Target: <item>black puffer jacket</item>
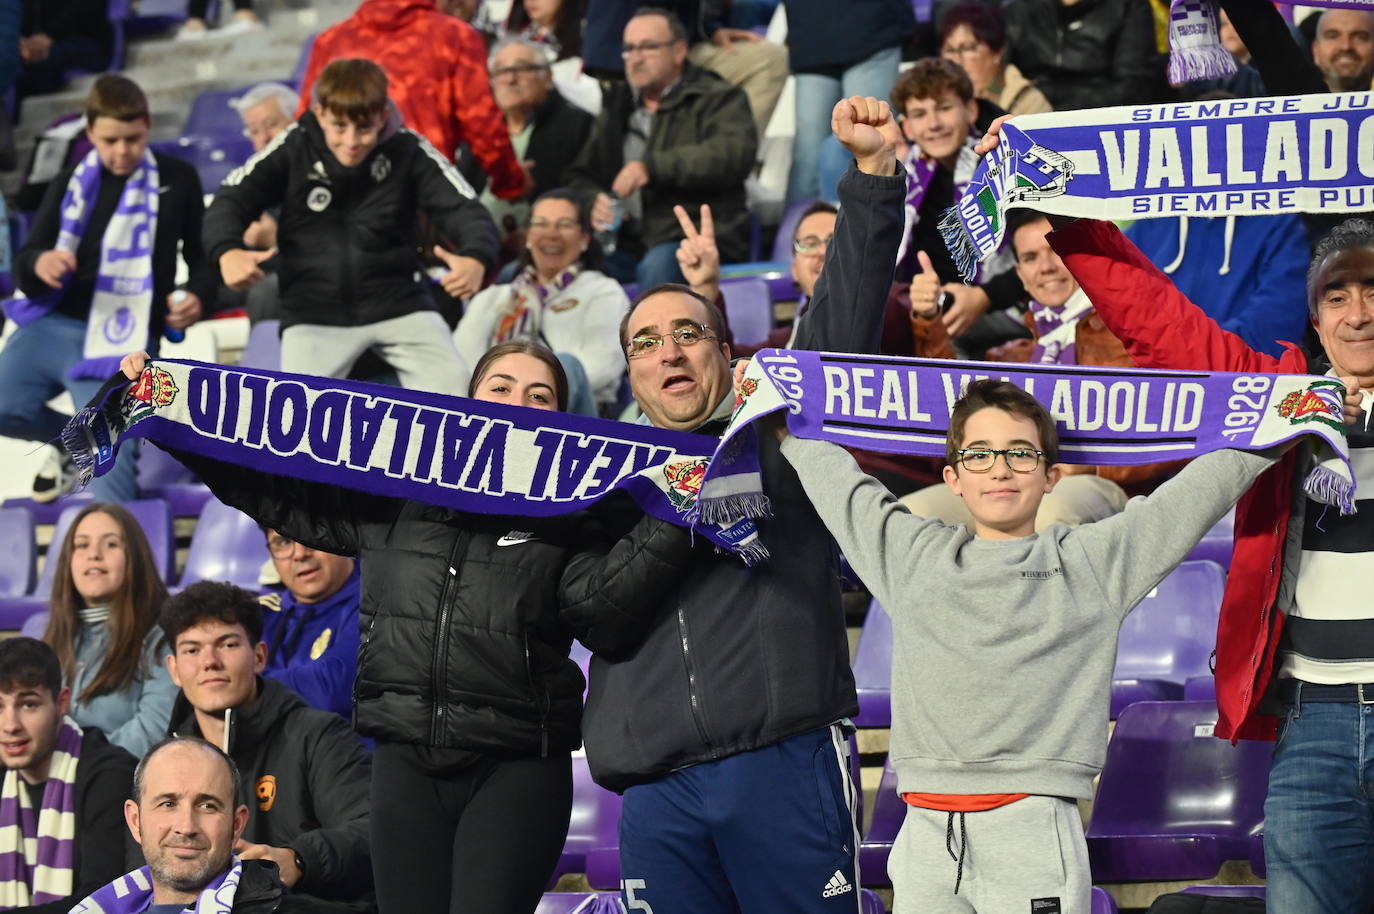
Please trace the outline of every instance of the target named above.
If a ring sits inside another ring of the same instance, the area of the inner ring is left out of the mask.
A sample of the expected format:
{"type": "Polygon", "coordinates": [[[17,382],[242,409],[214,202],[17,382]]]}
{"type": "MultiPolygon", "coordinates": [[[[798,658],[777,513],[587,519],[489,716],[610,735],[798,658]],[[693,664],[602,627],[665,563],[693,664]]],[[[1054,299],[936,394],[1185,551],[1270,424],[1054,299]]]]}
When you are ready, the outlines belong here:
{"type": "Polygon", "coordinates": [[[1046,95],[1057,111],[1150,102],[1156,55],[1153,18],[1148,0],[1085,0],[1066,6],[1059,0],[1014,0],[1006,6],[1008,62],[1014,65],[1046,95]]]}
{"type": "Polygon", "coordinates": [[[382,741],[531,756],[579,747],[583,675],[568,655],[572,637],[558,617],[561,600],[592,603],[613,616],[661,600],[690,558],[687,532],[651,517],[632,522],[637,511],[617,498],[606,499],[592,512],[537,518],[466,514],[409,501],[389,499],[273,476],[177,451],[177,457],[200,475],[218,498],[273,529],[316,549],[361,558],[361,648],[354,692],[355,725],[360,732],[382,741]],[[603,530],[634,525],[625,538],[613,543],[603,530]]]}
{"type": "Polygon", "coordinates": [[[278,240],[283,328],[299,323],[344,326],[372,323],[435,307],[422,278],[417,213],[422,212],[456,252],[493,266],[499,243],[494,223],[459,172],[419,135],[402,127],[394,110],[379,143],[358,166],[344,168],[327,148],[317,119],[309,112],[223,182],[205,216],[204,247],[215,266],[227,251],[243,247],[242,232],[268,208],[280,207],[278,240]]]}

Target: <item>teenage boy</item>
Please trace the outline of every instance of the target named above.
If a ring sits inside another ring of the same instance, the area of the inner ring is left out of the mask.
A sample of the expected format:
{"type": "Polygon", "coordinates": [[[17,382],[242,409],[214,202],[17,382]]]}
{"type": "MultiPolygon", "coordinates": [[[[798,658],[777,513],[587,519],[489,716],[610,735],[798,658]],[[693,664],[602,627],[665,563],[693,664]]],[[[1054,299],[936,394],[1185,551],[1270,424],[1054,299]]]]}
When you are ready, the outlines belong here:
{"type": "Polygon", "coordinates": [[[293,691],[261,675],[267,660],[267,646],[262,640],[262,614],[255,595],[227,583],[203,581],[190,586],[164,603],[160,622],[174,651],[166,660],[173,679],[183,691],[172,710],[170,735],[199,737],[225,749],[254,791],[248,819],[234,850],[243,859],[268,859],[276,863],[283,883],[297,895],[313,896],[317,910],[375,911],[372,883],[369,825],[370,760],[348,725],[336,715],[308,707],[293,691]]]}
{"type": "Polygon", "coordinates": [[[387,97],[387,79],[380,67],[369,61],[344,58],[325,67],[315,85],[311,110],[225,179],[205,217],[205,247],[230,288],[244,289],[265,278],[259,264],[277,252],[247,250],[243,233],[267,208],[280,207],[278,232],[283,371],[345,378],[359,356],[371,349],[392,366],[405,388],[459,395],[466,393],[468,373],[428,292],[419,255],[419,213],[424,212],[433,228],[457,247],[457,254],[436,245],[433,252],[450,268],[441,285],[452,296],[465,298],[478,291],[497,254],[497,229],[465,180],[418,134],[401,126],[398,113],[387,97]]]}
{"type": "Polygon", "coordinates": [[[125,871],[125,834],[120,807],[133,775],[135,759],[124,750],[108,743],[99,729],[78,727],[67,715],[71,692],[63,687],[60,665],[50,646],[33,638],[17,637],[0,642],[0,758],[5,768],[0,794],[0,909],[22,909],[43,914],[65,914],[83,897],[125,871]]]}
{"type": "Polygon", "coordinates": [[[861,473],[847,453],[830,443],[792,438],[779,426],[782,450],[838,545],[894,622],[892,759],[908,812],[889,861],[897,911],[979,912],[1044,909],[1076,914],[1090,911],[1091,876],[1075,798],[1088,799],[1105,755],[1110,688],[1119,629],[1127,613],[1167,575],[1286,446],[1262,454],[1223,449],[1196,459],[1149,497],[1133,499],[1122,513],[1092,524],[1035,531],[1037,509],[1059,478],[1057,430],[1046,409],[1024,390],[1001,380],[972,382],[951,412],[944,479],[967,504],[975,529],[911,515],[882,485],[861,473]]]}
{"type": "MultiPolygon", "coordinates": [[[[214,295],[215,278],[202,250],[203,196],[197,172],[186,162],[148,150],[150,116],[146,97],[136,83],[115,73],[97,78],[85,104],[86,134],[94,148],[83,160],[53,179],[36,213],[32,229],[15,260],[15,281],[25,297],[6,303],[6,314],[20,326],[0,353],[0,435],[35,441],[54,441],[70,417],[48,408],[47,402],[66,389],[78,409],[91,399],[116,367],[122,352],[142,347],[154,355],[164,328],[182,330],[198,319],[214,295]],[[177,289],[176,281],[179,245],[190,274],[185,289],[177,289]]],[[[112,470],[91,483],[96,500],[120,502],[137,498],[136,449],[120,454],[112,470]]],[[[34,499],[48,502],[69,491],[76,481],[69,460],[56,452],[34,481],[34,499]]]]}

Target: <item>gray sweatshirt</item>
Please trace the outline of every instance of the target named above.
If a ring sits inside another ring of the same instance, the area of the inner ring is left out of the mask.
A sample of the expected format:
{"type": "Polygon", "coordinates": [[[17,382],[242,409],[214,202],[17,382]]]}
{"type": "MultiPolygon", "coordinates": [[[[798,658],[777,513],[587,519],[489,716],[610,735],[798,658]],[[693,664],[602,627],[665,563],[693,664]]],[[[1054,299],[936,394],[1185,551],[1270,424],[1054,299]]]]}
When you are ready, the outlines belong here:
{"type": "Polygon", "coordinates": [[[898,791],[947,794],[1023,793],[1086,799],[1104,760],[1111,684],[1120,625],[1126,616],[1185,556],[1273,460],[1268,454],[1223,450],[1197,458],[1147,498],[1135,498],[1116,516],[1074,529],[1061,526],[1011,541],[977,539],[965,528],[911,515],[879,482],[863,474],[848,453],[831,443],[788,437],[782,447],[816,509],[856,572],[893,619],[891,758],[898,776],[898,791]]]}

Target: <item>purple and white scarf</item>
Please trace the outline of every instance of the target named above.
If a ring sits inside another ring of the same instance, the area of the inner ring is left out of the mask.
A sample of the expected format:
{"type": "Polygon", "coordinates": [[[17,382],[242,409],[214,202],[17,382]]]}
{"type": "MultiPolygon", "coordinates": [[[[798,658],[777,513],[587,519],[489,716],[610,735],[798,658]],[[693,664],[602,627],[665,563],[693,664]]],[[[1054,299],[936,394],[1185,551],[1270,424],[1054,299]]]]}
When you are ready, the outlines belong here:
{"type": "Polygon", "coordinates": [[[1362,212],[1374,208],[1374,93],[1362,92],[1105,108],[1020,116],[1004,124],[998,148],[983,158],[965,195],[941,217],[940,232],[965,278],[1001,248],[1007,210],[1027,206],[1051,214],[1111,220],[1313,212],[1362,212]]]}
{"type": "Polygon", "coordinates": [[[499,316],[490,341],[491,345],[522,339],[540,339],[543,310],[548,301],[570,285],[581,272],[581,265],[575,263],[547,284],[539,283],[534,266],[529,264],[516,276],[511,285],[509,304],[504,312],[499,316]]]}
{"type": "Polygon", "coordinates": [[[1093,311],[1093,304],[1080,286],[1061,306],[1051,308],[1033,300],[1029,304],[1028,310],[1034,324],[1036,335],[1035,347],[1029,359],[1030,363],[1072,365],[1077,365],[1076,346],[1076,332],[1079,321],[1093,311]]]}
{"type": "Polygon", "coordinates": [[[63,718],[51,758],[40,810],[34,811],[18,770],[7,769],[0,790],[0,908],[5,910],[61,900],[72,894],[76,819],[76,798],[75,783],[80,756],[83,731],[71,718],[63,718]]]}
{"type": "MultiPolygon", "coordinates": [[[[150,867],[144,866],[120,877],[97,890],[71,909],[70,914],[139,914],[147,909],[152,902],[153,890],[150,867]]],[[[241,878],[242,866],[238,856],[233,856],[230,868],[210,882],[200,893],[193,905],[188,905],[188,909],[198,914],[231,914],[241,878]]]]}
{"type": "MultiPolygon", "coordinates": [[[[1177,86],[1186,82],[1210,79],[1223,79],[1236,73],[1236,61],[1219,41],[1219,0],[1170,0],[1168,31],[1170,47],[1168,77],[1171,84],[1177,86]]],[[[1312,7],[1353,9],[1374,12],[1374,0],[1304,0],[1303,5],[1312,7]]]]}
{"type": "MultiPolygon", "coordinates": [[[[920,219],[919,213],[930,184],[938,170],[942,167],[940,162],[923,154],[917,144],[912,144],[903,162],[907,187],[904,203],[904,232],[897,256],[898,275],[907,275],[917,273],[916,252],[910,249],[911,237],[920,219]]],[[[975,140],[971,137],[960,149],[954,170],[954,198],[956,202],[962,197],[975,172],[980,159],[974,151],[975,140]]]]}
{"type": "MultiPolygon", "coordinates": [[[[116,371],[123,355],[147,345],[153,302],[153,273],[152,252],[157,226],[159,198],[159,172],[152,151],[145,149],[142,161],[130,175],[102,237],[99,268],[90,307],[82,359],[67,372],[70,378],[104,378],[116,371]]],[[[69,179],[61,204],[60,227],[55,249],[75,254],[86,229],[104,170],[96,150],[92,149],[77,166],[69,179]]],[[[60,302],[64,290],[57,289],[35,299],[15,298],[5,301],[5,313],[21,327],[52,312],[60,302]]]]}

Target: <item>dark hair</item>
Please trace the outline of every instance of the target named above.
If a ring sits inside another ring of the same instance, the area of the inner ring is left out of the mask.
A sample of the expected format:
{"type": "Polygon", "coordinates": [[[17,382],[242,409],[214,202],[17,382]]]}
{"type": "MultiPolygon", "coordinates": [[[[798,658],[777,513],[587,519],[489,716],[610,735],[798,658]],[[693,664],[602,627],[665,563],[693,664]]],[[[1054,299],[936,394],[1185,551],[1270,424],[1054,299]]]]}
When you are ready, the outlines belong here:
{"type": "Polygon", "coordinates": [[[1046,467],[1058,462],[1059,442],[1057,428],[1053,419],[1045,408],[1037,399],[1020,387],[1005,381],[985,378],[971,382],[952,410],[946,441],[946,459],[948,464],[957,469],[958,452],[961,448],[965,425],[970,416],[982,409],[992,407],[1032,421],[1037,427],[1046,467]]]}
{"type": "Polygon", "coordinates": [[[727,326],[724,316],[719,307],[713,302],[683,283],[664,283],[653,287],[639,295],[631,304],[622,318],[619,328],[619,337],[622,353],[628,344],[629,321],[633,313],[642,302],[655,295],[668,292],[674,292],[685,294],[699,302],[706,308],[708,329],[715,333],[720,343],[728,343],[727,326]]]}
{"type": "Polygon", "coordinates": [[[0,691],[11,692],[23,688],[47,687],[55,701],[62,688],[62,670],[55,653],[48,644],[30,637],[17,636],[0,641],[0,691]]]}
{"type": "Polygon", "coordinates": [[[688,34],[683,22],[676,12],[662,7],[645,6],[636,9],[630,19],[635,19],[647,16],[660,16],[666,20],[672,40],[688,42],[688,34]]]}
{"type": "Polygon", "coordinates": [[[126,560],[124,580],[111,601],[108,621],[109,645],[100,667],[79,698],[84,701],[103,695],[122,691],[147,672],[144,654],[144,641],[156,623],[158,613],[167,595],[146,536],[136,518],[124,507],[115,503],[93,502],[79,511],[68,528],[56,556],[52,589],[49,600],[50,616],[42,639],[53,649],[68,682],[76,678],[75,646],[80,626],[79,611],[86,603],[76,589],[71,570],[71,562],[77,530],[83,521],[92,514],[101,513],[111,517],[120,528],[126,560]]]}
{"type": "Polygon", "coordinates": [[[1010,244],[1014,259],[1019,261],[1019,255],[1015,246],[1015,235],[1022,228],[1040,221],[1049,221],[1048,215],[1037,210],[1026,208],[1017,208],[1009,211],[1006,216],[1006,222],[1004,236],[1010,244]]]}
{"type": "Polygon", "coordinates": [[[823,200],[817,200],[809,205],[802,213],[797,222],[793,235],[793,241],[797,240],[801,225],[808,218],[813,215],[820,213],[825,213],[834,215],[838,215],[838,207],[830,202],[823,200]]]}
{"type": "Polygon", "coordinates": [[[246,805],[247,799],[246,791],[238,767],[232,758],[219,747],[199,737],[182,735],[174,735],[165,738],[151,746],[136,765],[133,779],[131,798],[135,803],[140,805],[146,768],[156,754],[174,745],[189,744],[205,749],[215,756],[227,766],[233,786],[233,809],[246,805]]]}
{"type": "Polygon", "coordinates": [[[388,81],[385,73],[379,65],[369,60],[354,58],[343,58],[332,61],[321,72],[314,86],[314,99],[326,112],[357,124],[364,124],[373,120],[387,108],[388,81]]]}
{"type": "Polygon", "coordinates": [[[473,370],[468,390],[468,397],[474,397],[480,384],[492,363],[507,355],[519,353],[531,356],[543,362],[550,370],[554,377],[556,402],[559,411],[566,411],[569,397],[569,385],[564,367],[554,352],[543,344],[533,340],[513,340],[494,345],[484,353],[473,370]]]}
{"type": "Polygon", "coordinates": [[[97,78],[87,96],[85,107],[86,124],[91,127],[98,117],[107,117],[126,122],[130,122],[141,119],[150,123],[150,112],[145,94],[133,80],[116,73],[106,73],[97,78]]]}
{"type": "Polygon", "coordinates": [[[1320,290],[1315,287],[1320,266],[1328,257],[1344,251],[1359,248],[1374,248],[1374,222],[1361,218],[1351,218],[1342,222],[1320,239],[1314,249],[1307,273],[1307,286],[1309,314],[1315,316],[1317,309],[1317,302],[1320,290]]]}
{"type": "Polygon", "coordinates": [[[191,585],[168,599],[163,607],[160,623],[173,650],[181,633],[205,621],[212,620],[243,627],[252,645],[261,642],[263,628],[262,611],[257,597],[248,591],[227,582],[201,581],[191,585]]]}
{"type": "Polygon", "coordinates": [[[1000,7],[974,2],[961,4],[948,11],[944,16],[940,24],[938,41],[941,48],[954,30],[960,26],[966,26],[972,33],[975,39],[995,52],[1003,50],[1006,44],[1006,25],[1004,13],[1000,7]]]}
{"type": "Polygon", "coordinates": [[[912,99],[937,99],[947,91],[953,91],[964,103],[974,100],[973,86],[968,75],[958,64],[940,57],[928,57],[917,61],[911,68],[900,74],[892,89],[892,102],[897,116],[904,115],[907,102],[912,99]]]}
{"type": "MultiPolygon", "coordinates": [[[[557,60],[582,57],[583,39],[583,23],[585,18],[586,0],[561,0],[553,29],[553,36],[557,46],[557,60]]],[[[524,6],[524,0],[517,0],[511,6],[505,25],[507,33],[521,33],[531,25],[532,21],[524,6]]]]}
{"type": "MultiPolygon", "coordinates": [[[[591,208],[585,196],[567,187],[555,187],[541,194],[534,200],[530,210],[532,215],[534,207],[544,200],[562,200],[572,204],[576,211],[579,227],[588,240],[588,245],[577,261],[584,270],[604,271],[606,264],[604,255],[596,237],[591,220],[591,208]]],[[[525,247],[521,252],[517,262],[517,273],[533,262],[529,249],[525,247]]]]}

